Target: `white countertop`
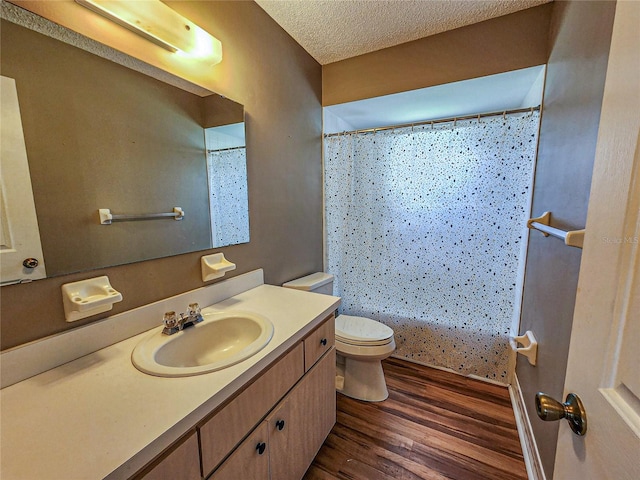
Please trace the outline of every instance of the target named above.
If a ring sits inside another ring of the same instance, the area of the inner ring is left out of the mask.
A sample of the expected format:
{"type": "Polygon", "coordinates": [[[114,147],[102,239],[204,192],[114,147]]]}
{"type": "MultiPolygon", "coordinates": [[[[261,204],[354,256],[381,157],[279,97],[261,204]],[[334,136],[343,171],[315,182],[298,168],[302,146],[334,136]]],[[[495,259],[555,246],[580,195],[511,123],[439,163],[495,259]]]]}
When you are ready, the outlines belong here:
{"type": "Polygon", "coordinates": [[[151,376],[138,371],[131,363],[130,356],[135,345],[149,333],[145,332],[0,390],[1,425],[0,476],[3,480],[59,479],[64,480],[128,478],[235,392],[240,387],[310,331],[337,307],[339,298],[267,285],[262,285],[211,306],[216,310],[241,310],[259,313],[270,319],[274,325],[274,336],[265,348],[249,359],[220,371],[191,377],[169,378],[151,376]]]}

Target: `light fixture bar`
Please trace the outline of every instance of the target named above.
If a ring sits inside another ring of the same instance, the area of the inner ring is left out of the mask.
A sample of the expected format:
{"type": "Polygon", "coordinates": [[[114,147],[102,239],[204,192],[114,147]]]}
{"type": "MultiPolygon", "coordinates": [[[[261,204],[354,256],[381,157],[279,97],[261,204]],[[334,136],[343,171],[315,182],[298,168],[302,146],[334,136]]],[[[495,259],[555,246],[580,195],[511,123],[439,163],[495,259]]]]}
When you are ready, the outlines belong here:
{"type": "Polygon", "coordinates": [[[177,53],[196,59],[208,60],[212,65],[220,62],[222,57],[222,47],[220,41],[181,15],[159,0],[116,1],[112,0],[74,0],[79,4],[138,34],[157,45],[173,53],[177,53]]]}
{"type": "Polygon", "coordinates": [[[134,13],[117,4],[125,2],[102,2],[91,0],[76,0],[77,3],[81,5],[136,33],[159,46],[164,48],[173,53],[178,52],[178,48],[165,41],[150,32],[151,28],[145,29],[141,21],[136,21],[134,13]]]}

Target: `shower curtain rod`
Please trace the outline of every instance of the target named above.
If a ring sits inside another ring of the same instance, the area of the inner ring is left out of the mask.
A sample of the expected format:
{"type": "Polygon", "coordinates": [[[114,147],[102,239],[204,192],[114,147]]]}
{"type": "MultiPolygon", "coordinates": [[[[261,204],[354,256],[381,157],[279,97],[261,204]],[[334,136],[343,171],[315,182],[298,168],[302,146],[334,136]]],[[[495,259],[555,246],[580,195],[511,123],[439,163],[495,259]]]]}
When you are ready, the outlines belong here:
{"type": "Polygon", "coordinates": [[[208,148],[207,153],[212,153],[228,151],[235,150],[244,149],[247,147],[245,146],[239,146],[235,147],[232,147],[220,149],[209,149],[208,148]]]}
{"type": "Polygon", "coordinates": [[[333,133],[324,135],[324,138],[342,135],[364,133],[398,129],[419,126],[455,122],[459,120],[471,120],[494,116],[504,116],[512,114],[531,112],[540,110],[540,106],[534,107],[495,112],[485,113],[440,119],[388,126],[333,133]]]}

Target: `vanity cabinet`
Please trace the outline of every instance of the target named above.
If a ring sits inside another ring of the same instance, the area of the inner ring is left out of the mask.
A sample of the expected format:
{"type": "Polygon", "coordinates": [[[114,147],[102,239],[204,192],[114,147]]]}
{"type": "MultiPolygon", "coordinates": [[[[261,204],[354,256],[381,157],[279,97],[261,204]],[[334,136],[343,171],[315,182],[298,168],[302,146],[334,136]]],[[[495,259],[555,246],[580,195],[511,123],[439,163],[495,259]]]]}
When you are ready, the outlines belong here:
{"type": "Polygon", "coordinates": [[[335,349],[331,349],[307,374],[267,417],[269,433],[270,474],[271,480],[286,479],[301,479],[316,455],[336,421],[335,364],[335,349]]]}
{"type": "Polygon", "coordinates": [[[335,317],[331,315],[258,378],[199,427],[202,467],[203,476],[212,480],[237,479],[241,478],[283,480],[301,479],[336,421],[335,364],[335,317]],[[267,475],[262,475],[255,472],[262,472],[267,457],[267,475]],[[232,449],[249,433],[248,437],[234,450],[232,449]]]}
{"type": "Polygon", "coordinates": [[[298,344],[239,394],[203,423],[198,429],[200,439],[203,473],[205,477],[213,471],[254,426],[258,424],[273,407],[298,381],[304,375],[303,366],[304,351],[302,342],[298,344]]]}
{"type": "Polygon", "coordinates": [[[263,480],[294,480],[302,478],[335,423],[336,415],[335,388],[335,349],[331,349],[275,407],[268,415],[213,474],[209,480],[236,480],[240,479],[263,480]]]}
{"type": "Polygon", "coordinates": [[[148,480],[175,478],[192,480],[204,478],[211,480],[293,480],[302,478],[336,421],[335,364],[335,318],[332,314],[303,339],[293,346],[267,369],[227,402],[219,407],[201,422],[192,433],[177,443],[163,456],[133,478],[148,480]]]}

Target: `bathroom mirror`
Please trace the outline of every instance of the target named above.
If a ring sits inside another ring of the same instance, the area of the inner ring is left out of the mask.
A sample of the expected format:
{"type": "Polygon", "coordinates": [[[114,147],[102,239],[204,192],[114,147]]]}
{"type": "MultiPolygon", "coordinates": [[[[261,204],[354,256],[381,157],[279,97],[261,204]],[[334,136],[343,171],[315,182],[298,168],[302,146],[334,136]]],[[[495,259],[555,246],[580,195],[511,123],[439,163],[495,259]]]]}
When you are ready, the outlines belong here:
{"type": "MultiPolygon", "coordinates": [[[[1,75],[15,80],[20,114],[47,277],[174,255],[249,241],[246,176],[246,165],[234,158],[234,171],[216,172],[216,162],[208,162],[205,130],[231,125],[244,136],[244,111],[242,105],[213,93],[207,96],[196,95],[73,46],[2,19],[1,31],[2,41],[1,75]],[[185,212],[180,221],[170,217],[140,221],[115,221],[108,225],[100,224],[98,209],[109,209],[112,215],[141,215],[173,212],[177,206],[185,212]],[[212,242],[211,217],[225,229],[238,231],[233,235],[217,235],[212,242]],[[211,178],[232,179],[233,183],[224,183],[223,189],[210,196],[211,178]],[[225,215],[223,223],[215,216],[220,212],[225,215]],[[234,192],[234,198],[226,198],[225,192],[234,192]],[[210,198],[216,200],[210,210],[210,198]]],[[[247,161],[242,147],[242,161],[247,161]]],[[[2,278],[3,283],[16,279],[2,278]]]]}

